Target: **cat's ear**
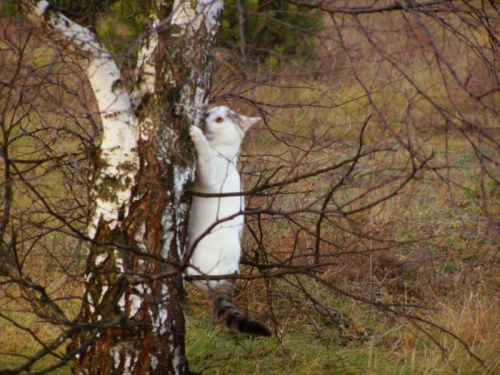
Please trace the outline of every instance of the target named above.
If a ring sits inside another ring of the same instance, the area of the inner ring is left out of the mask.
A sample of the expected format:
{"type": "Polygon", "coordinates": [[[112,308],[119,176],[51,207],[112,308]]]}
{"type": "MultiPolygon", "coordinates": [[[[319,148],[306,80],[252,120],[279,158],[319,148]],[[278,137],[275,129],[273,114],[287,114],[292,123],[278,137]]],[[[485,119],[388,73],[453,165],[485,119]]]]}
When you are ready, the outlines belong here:
{"type": "Polygon", "coordinates": [[[251,117],[241,116],[240,122],[239,124],[242,130],[245,132],[261,120],[263,120],[259,117],[251,117]]]}

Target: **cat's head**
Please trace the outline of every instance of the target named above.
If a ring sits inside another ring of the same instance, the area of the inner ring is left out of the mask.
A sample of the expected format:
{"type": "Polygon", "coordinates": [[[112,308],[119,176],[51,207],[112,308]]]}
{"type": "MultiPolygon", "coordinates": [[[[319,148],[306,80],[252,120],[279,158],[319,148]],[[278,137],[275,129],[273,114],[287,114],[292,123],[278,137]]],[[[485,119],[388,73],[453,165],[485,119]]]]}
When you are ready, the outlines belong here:
{"type": "Polygon", "coordinates": [[[224,106],[219,107],[215,107],[208,110],[205,118],[205,122],[203,126],[203,132],[208,140],[212,143],[228,146],[235,145],[239,146],[247,130],[262,119],[259,117],[246,117],[235,112],[224,106]]]}

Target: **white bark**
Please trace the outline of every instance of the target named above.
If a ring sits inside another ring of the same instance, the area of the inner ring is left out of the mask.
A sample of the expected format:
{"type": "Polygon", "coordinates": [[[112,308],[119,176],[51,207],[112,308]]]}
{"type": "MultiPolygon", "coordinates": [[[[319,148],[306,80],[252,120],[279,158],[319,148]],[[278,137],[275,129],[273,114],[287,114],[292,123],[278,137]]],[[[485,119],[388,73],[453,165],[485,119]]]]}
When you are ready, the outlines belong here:
{"type": "MultiPolygon", "coordinates": [[[[26,5],[28,15],[36,24],[41,24],[50,30],[54,30],[66,41],[70,41],[70,46],[79,54],[98,106],[102,125],[102,138],[100,146],[100,167],[91,194],[93,209],[87,230],[90,238],[94,238],[98,224],[102,220],[113,230],[119,224],[118,218],[121,209],[127,215],[132,193],[139,165],[138,150],[139,130],[138,121],[134,113],[129,96],[123,85],[121,78],[121,72],[110,54],[97,40],[94,34],[86,28],[79,25],[57,12],[51,11],[49,3],[45,1],[39,1],[34,6],[26,5]]],[[[138,308],[140,297],[130,293],[128,297],[131,308],[130,315],[134,315],[138,308]]],[[[95,261],[96,266],[103,262],[108,257],[104,254],[99,254],[95,261]]],[[[117,257],[116,264],[119,271],[123,271],[121,259],[117,257]]],[[[100,298],[104,297],[107,287],[104,285],[100,298]]]]}
{"type": "Polygon", "coordinates": [[[188,37],[198,30],[203,25],[210,34],[215,35],[219,25],[219,15],[222,10],[224,4],[222,0],[202,0],[198,1],[192,0],[175,0],[171,24],[179,27],[182,33],[188,33],[188,37]]]}
{"type": "MultiPolygon", "coordinates": [[[[179,28],[179,35],[188,39],[197,33],[201,27],[204,27],[209,35],[214,38],[219,26],[219,16],[224,4],[224,0],[202,0],[198,1],[192,0],[175,0],[171,24],[179,28]]],[[[192,125],[200,126],[202,117],[207,105],[206,84],[203,84],[210,78],[205,76],[210,71],[206,71],[201,73],[197,79],[200,85],[192,85],[192,81],[190,78],[182,87],[182,94],[180,103],[177,103],[178,107],[184,109],[192,125]]],[[[191,74],[200,74],[198,70],[194,69],[191,74]]],[[[196,51],[191,51],[191,53],[199,53],[196,51]]]]}
{"type": "MultiPolygon", "coordinates": [[[[219,26],[219,16],[224,4],[223,0],[175,0],[171,20],[171,25],[177,27],[176,36],[183,37],[187,45],[189,45],[189,39],[197,34],[203,26],[210,38],[214,38],[219,26]]],[[[191,71],[191,77],[183,84],[179,82],[174,82],[169,71],[165,78],[169,83],[182,85],[180,99],[176,106],[178,110],[183,110],[186,115],[190,125],[200,126],[205,111],[208,104],[207,90],[209,85],[211,72],[208,68],[200,71],[199,67],[194,67],[191,71]]],[[[194,166],[174,167],[175,191],[175,205],[177,209],[176,222],[172,222],[170,213],[166,211],[163,217],[163,224],[165,229],[164,244],[162,253],[165,257],[168,253],[173,237],[173,230],[178,227],[187,215],[188,208],[186,204],[181,204],[179,200],[183,192],[185,183],[194,179],[194,166]]],[[[186,47],[186,53],[198,53],[200,52],[186,47]]],[[[177,242],[177,248],[182,250],[182,245],[177,242]]],[[[185,60],[189,61],[189,55],[185,60]]]]}
{"type": "MultiPolygon", "coordinates": [[[[205,31],[210,39],[209,46],[215,37],[218,26],[219,15],[223,5],[223,0],[202,0],[197,2],[185,0],[175,0],[170,26],[176,27],[172,31],[175,38],[179,38],[186,47],[182,49],[183,57],[182,62],[190,72],[188,77],[182,77],[183,81],[179,82],[175,80],[172,72],[165,72],[164,80],[168,84],[180,88],[180,99],[175,105],[178,116],[182,113],[186,115],[189,125],[201,125],[201,121],[207,105],[207,91],[210,84],[211,69],[206,65],[200,69],[199,57],[207,52],[199,50],[206,47],[194,43],[191,38],[195,38],[205,31]],[[200,30],[203,26],[204,30],[200,30]]],[[[169,258],[169,253],[174,247],[182,252],[183,248],[179,238],[176,234],[188,215],[188,206],[180,200],[184,192],[186,183],[194,178],[194,166],[185,166],[173,165],[173,196],[162,217],[163,235],[163,246],[160,252],[164,258],[169,258]],[[178,242],[172,247],[174,239],[178,242]]],[[[170,352],[173,356],[173,365],[175,373],[182,372],[181,347],[175,347],[173,337],[170,341],[170,352]]],[[[154,323],[154,329],[161,333],[166,333],[164,324],[167,319],[168,313],[166,308],[160,307],[157,318],[154,323]]],[[[160,151],[157,155],[161,162],[165,164],[171,164],[171,156],[168,150],[160,151]]],[[[164,285],[164,298],[167,298],[169,292],[168,288],[164,285]]],[[[207,53],[204,64],[210,64],[207,53]]],[[[178,256],[182,260],[182,253],[178,256]]],[[[173,325],[178,324],[172,320],[173,325]]]]}
{"type": "Polygon", "coordinates": [[[144,36],[137,60],[137,64],[135,69],[136,85],[132,94],[132,102],[135,109],[138,107],[145,96],[153,96],[155,89],[155,85],[156,69],[154,63],[155,52],[157,51],[158,43],[158,37],[157,28],[159,24],[157,17],[153,14],[150,18],[151,20],[151,27],[148,33],[144,36]]]}
{"type": "MultiPolygon", "coordinates": [[[[219,15],[223,7],[223,0],[203,0],[199,1],[189,0],[175,0],[172,15],[166,22],[170,21],[170,26],[174,26],[178,28],[176,35],[188,38],[198,31],[200,27],[204,26],[209,34],[214,36],[219,26],[219,15]]],[[[154,64],[154,57],[158,44],[158,37],[157,28],[162,26],[156,16],[152,14],[151,19],[151,27],[149,33],[145,35],[138,55],[138,59],[136,67],[137,84],[132,95],[132,101],[134,108],[137,108],[143,98],[147,95],[154,95],[154,89],[156,70],[154,64]]],[[[193,119],[195,124],[199,123],[199,115],[196,110],[192,111],[195,106],[189,106],[190,113],[188,115],[193,119]]],[[[204,90],[197,89],[196,94],[198,98],[202,98],[205,94],[204,90]]],[[[166,82],[173,82],[172,76],[167,72],[166,82]]],[[[184,90],[191,90],[186,85],[184,90]]],[[[207,103],[203,103],[204,109],[207,103]]],[[[161,3],[156,6],[160,7],[161,3]]]]}
{"type": "Polygon", "coordinates": [[[48,1],[40,1],[30,4],[26,4],[27,15],[38,24],[42,24],[48,28],[58,32],[66,41],[70,41],[73,48],[82,55],[86,73],[94,93],[99,110],[103,129],[100,158],[101,166],[96,180],[95,189],[91,194],[93,198],[95,207],[88,228],[88,232],[90,239],[94,237],[98,223],[102,219],[113,229],[118,223],[118,213],[122,209],[127,213],[131,196],[131,189],[135,183],[135,178],[138,167],[138,159],[137,148],[139,136],[139,130],[137,118],[134,114],[129,96],[123,85],[120,70],[110,54],[97,40],[94,34],[85,27],[79,25],[57,12],[51,11],[48,1]]]}
{"type": "MultiPolygon", "coordinates": [[[[190,38],[195,36],[203,26],[208,34],[213,40],[219,26],[219,16],[224,4],[223,0],[203,0],[199,1],[189,0],[175,0],[172,14],[170,18],[171,26],[176,27],[175,36],[183,38],[186,46],[190,44],[190,38]]],[[[208,103],[207,88],[209,84],[211,71],[207,69],[200,71],[199,67],[194,67],[191,71],[191,76],[183,83],[174,81],[170,72],[166,72],[165,81],[175,85],[181,85],[181,94],[179,102],[175,103],[178,110],[184,110],[190,125],[200,126],[202,118],[208,103]],[[192,85],[194,80],[196,84],[192,85]]],[[[172,219],[172,207],[167,207],[162,220],[164,231],[164,239],[162,255],[167,257],[175,231],[187,215],[188,208],[186,204],[180,204],[180,198],[183,193],[185,184],[194,179],[194,166],[183,167],[174,166],[174,177],[175,195],[172,203],[177,211],[175,223],[172,219]]],[[[185,48],[185,53],[200,54],[199,50],[185,48]]],[[[168,163],[169,153],[160,152],[158,156],[167,158],[164,162],[168,163]]],[[[182,250],[182,245],[177,242],[177,248],[182,250]]],[[[189,55],[184,58],[189,63],[189,55]]],[[[201,48],[196,45],[196,49],[201,48]]]]}

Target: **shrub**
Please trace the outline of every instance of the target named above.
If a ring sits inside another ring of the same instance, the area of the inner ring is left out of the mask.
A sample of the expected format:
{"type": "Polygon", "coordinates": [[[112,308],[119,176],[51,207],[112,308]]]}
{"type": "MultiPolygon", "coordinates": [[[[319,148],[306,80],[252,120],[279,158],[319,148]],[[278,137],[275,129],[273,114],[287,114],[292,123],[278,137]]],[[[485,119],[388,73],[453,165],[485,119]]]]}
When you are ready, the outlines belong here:
{"type": "MultiPolygon", "coordinates": [[[[280,59],[284,57],[295,59],[309,58],[313,55],[314,49],[313,37],[322,24],[318,13],[299,7],[281,0],[270,1],[266,0],[241,0],[244,18],[244,33],[247,57],[251,59],[258,59],[262,61],[268,58],[280,59]]],[[[239,13],[236,0],[227,0],[223,14],[220,35],[220,46],[227,49],[239,51],[241,47],[239,17],[239,13]]]]}

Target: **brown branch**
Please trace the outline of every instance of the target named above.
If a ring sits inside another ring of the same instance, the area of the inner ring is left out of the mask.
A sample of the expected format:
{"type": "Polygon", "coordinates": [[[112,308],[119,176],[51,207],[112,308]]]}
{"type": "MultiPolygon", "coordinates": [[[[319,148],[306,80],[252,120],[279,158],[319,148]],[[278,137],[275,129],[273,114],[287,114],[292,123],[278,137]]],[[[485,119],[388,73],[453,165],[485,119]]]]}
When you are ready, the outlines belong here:
{"type": "Polygon", "coordinates": [[[302,180],[314,177],[343,167],[352,163],[356,163],[361,158],[374,155],[372,154],[378,152],[394,151],[394,148],[376,148],[362,152],[361,152],[355,156],[333,165],[302,174],[295,177],[280,181],[265,183],[243,192],[229,193],[204,193],[191,190],[187,191],[187,193],[193,196],[209,198],[218,197],[250,196],[259,195],[261,192],[275,188],[281,188],[288,185],[293,184],[302,180]]]}
{"type": "Polygon", "coordinates": [[[294,5],[310,9],[318,9],[331,14],[339,14],[358,15],[379,13],[397,11],[415,11],[429,13],[435,13],[448,11],[450,9],[435,7],[448,4],[453,4],[456,0],[435,0],[422,3],[411,1],[395,1],[394,3],[383,6],[372,6],[358,7],[354,6],[350,7],[337,7],[331,4],[330,1],[323,1],[323,0],[312,2],[308,2],[293,0],[285,0],[294,5]]]}

